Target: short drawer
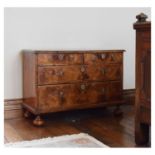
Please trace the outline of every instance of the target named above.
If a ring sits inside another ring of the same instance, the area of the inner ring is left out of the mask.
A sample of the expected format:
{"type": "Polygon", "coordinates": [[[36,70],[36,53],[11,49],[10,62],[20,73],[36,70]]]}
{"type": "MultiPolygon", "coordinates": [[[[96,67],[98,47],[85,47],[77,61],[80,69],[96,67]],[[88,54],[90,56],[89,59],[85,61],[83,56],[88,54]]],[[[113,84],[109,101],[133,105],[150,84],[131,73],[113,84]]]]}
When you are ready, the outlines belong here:
{"type": "Polygon", "coordinates": [[[91,64],[106,63],[122,63],[122,59],[123,57],[122,53],[116,52],[110,53],[112,52],[107,52],[103,53],[85,53],[84,56],[84,63],[87,64],[91,64]]]}
{"type": "Polygon", "coordinates": [[[83,55],[79,53],[74,53],[76,54],[72,53],[55,53],[51,54],[38,54],[38,65],[67,65],[78,64],[82,64],[83,62],[83,55]]]}
{"type": "Polygon", "coordinates": [[[83,76],[82,75],[81,67],[77,65],[78,66],[54,66],[38,67],[38,83],[39,85],[48,84],[66,83],[76,82],[82,80],[83,76]]]}

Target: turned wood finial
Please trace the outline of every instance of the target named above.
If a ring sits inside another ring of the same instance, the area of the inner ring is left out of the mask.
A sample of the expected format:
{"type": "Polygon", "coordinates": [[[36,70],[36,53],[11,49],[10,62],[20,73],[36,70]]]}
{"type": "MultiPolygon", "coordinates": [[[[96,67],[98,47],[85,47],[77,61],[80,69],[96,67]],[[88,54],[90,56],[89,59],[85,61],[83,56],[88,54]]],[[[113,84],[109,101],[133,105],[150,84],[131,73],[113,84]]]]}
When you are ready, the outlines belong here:
{"type": "Polygon", "coordinates": [[[140,14],[136,16],[137,20],[137,23],[146,22],[146,20],[148,17],[146,14],[142,13],[140,13],[140,14]]]}

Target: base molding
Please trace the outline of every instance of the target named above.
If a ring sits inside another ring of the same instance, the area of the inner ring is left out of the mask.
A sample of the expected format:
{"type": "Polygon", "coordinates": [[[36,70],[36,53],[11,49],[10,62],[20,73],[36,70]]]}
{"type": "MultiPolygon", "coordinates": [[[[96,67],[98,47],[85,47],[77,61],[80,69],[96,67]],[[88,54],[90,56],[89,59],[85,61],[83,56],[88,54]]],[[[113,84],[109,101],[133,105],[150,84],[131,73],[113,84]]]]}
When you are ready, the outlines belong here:
{"type": "Polygon", "coordinates": [[[135,103],[135,97],[136,89],[124,89],[123,92],[123,97],[126,103],[126,104],[130,104],[134,105],[135,103]]]}
{"type": "Polygon", "coordinates": [[[23,113],[22,110],[22,106],[21,106],[23,102],[23,99],[5,99],[4,102],[4,119],[9,119],[18,118],[22,117],[23,113]]]}
{"type": "MultiPolygon", "coordinates": [[[[21,106],[23,102],[23,99],[21,98],[17,99],[5,99],[4,102],[4,119],[8,119],[19,118],[23,116],[23,113],[22,106],[21,106]]],[[[124,89],[123,92],[123,97],[125,101],[125,104],[133,104],[134,106],[135,100],[135,89],[124,89]]]]}

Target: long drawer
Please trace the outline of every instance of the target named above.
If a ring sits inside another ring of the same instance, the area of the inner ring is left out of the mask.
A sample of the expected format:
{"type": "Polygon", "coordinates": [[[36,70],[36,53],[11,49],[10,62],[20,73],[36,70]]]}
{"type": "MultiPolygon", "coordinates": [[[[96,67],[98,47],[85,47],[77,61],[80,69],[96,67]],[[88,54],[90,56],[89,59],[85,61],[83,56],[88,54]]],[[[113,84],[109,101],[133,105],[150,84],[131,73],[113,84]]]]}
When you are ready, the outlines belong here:
{"type": "Polygon", "coordinates": [[[86,81],[96,81],[113,80],[117,80],[121,79],[122,75],[122,69],[121,65],[117,64],[118,65],[113,65],[109,64],[111,65],[78,65],[62,66],[38,67],[38,83],[39,85],[48,84],[68,83],[76,82],[85,80],[86,81]]]}
{"type": "Polygon", "coordinates": [[[44,112],[50,111],[54,109],[55,108],[62,108],[65,106],[69,107],[73,107],[79,105],[83,106],[83,105],[87,104],[91,105],[92,104],[102,104],[107,100],[108,92],[107,88],[107,83],[101,82],[95,82],[93,83],[86,83],[70,84],[56,85],[40,86],[38,87],[39,99],[39,106],[41,111],[44,112]]]}
{"type": "Polygon", "coordinates": [[[108,101],[112,101],[114,100],[116,101],[121,100],[122,86],[120,81],[117,81],[113,82],[93,82],[89,83],[89,82],[74,84],[53,85],[42,86],[38,86],[38,93],[39,109],[41,112],[45,112],[54,111],[54,109],[62,109],[65,107],[67,108],[80,106],[91,105],[90,106],[94,104],[99,105],[97,104],[103,105],[108,103],[108,101]]]}

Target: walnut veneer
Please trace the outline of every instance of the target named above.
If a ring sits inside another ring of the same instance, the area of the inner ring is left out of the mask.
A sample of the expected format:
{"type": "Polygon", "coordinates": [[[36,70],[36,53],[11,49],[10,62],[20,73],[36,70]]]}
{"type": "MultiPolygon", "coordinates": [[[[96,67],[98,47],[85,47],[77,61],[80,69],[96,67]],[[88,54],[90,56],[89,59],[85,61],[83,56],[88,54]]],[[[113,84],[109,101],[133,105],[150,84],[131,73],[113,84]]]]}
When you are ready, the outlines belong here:
{"type": "Polygon", "coordinates": [[[108,50],[104,51],[23,51],[24,63],[23,67],[24,75],[23,74],[24,82],[24,101],[23,105],[26,110],[25,116],[28,117],[28,110],[37,116],[35,120],[34,119],[34,124],[38,125],[42,125],[42,121],[39,115],[46,113],[62,111],[74,109],[78,109],[98,107],[112,105],[118,105],[123,103],[122,97],[123,75],[123,50],[108,50]]]}

